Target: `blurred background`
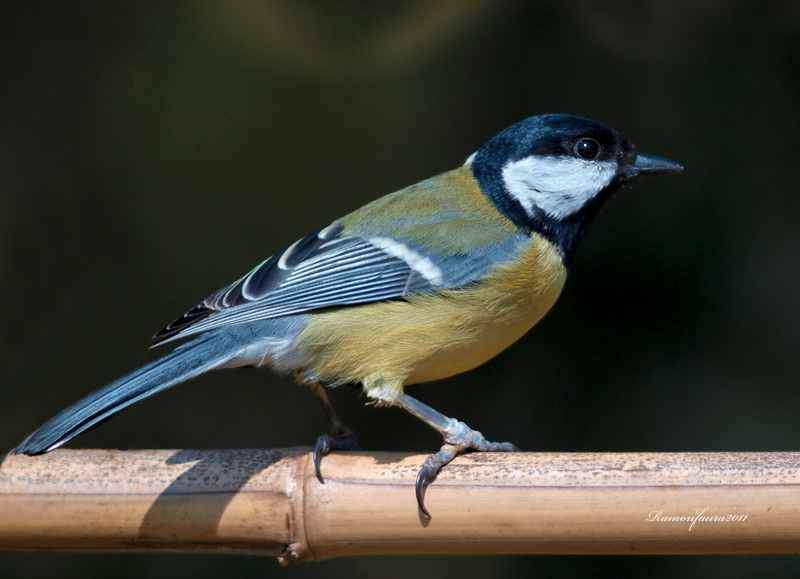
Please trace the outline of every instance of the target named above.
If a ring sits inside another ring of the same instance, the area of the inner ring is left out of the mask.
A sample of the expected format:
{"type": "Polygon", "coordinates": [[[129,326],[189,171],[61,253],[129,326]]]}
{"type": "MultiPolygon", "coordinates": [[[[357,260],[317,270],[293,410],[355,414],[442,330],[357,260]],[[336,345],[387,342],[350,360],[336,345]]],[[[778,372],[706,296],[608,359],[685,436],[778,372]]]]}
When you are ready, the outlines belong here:
{"type": "MultiPolygon", "coordinates": [[[[0,299],[5,305],[0,340],[0,449],[7,450],[76,399],[167,350],[148,351],[150,336],[178,315],[302,235],[386,193],[455,167],[493,135],[518,120],[547,111],[577,114],[609,124],[648,152],[684,164],[684,174],[639,182],[607,204],[581,245],[563,295],[551,313],[525,338],[478,370],[410,391],[424,402],[479,429],[491,440],[511,440],[527,451],[744,451],[799,450],[800,202],[797,183],[800,125],[800,4],[793,2],[677,2],[598,3],[587,0],[527,2],[490,0],[357,2],[232,0],[116,3],[83,2],[15,3],[5,7],[0,33],[0,299]]],[[[578,575],[670,577],[712,571],[730,577],[782,575],[798,568],[797,559],[773,557],[360,557],[280,568],[272,559],[228,556],[0,553],[1,577],[213,577],[228,573],[285,577],[524,576],[578,575]]],[[[309,391],[264,370],[215,372],[148,400],[73,443],[73,447],[142,448],[265,448],[311,444],[328,426],[309,391]]],[[[400,410],[367,408],[356,390],[340,387],[331,397],[366,449],[431,452],[441,445],[440,436],[400,410]]]]}

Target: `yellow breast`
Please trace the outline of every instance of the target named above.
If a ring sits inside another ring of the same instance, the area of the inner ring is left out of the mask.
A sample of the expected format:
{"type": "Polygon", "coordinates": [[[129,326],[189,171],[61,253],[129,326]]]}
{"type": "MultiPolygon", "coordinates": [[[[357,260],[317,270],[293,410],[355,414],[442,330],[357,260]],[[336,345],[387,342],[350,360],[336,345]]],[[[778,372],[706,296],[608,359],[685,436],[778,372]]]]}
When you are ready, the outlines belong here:
{"type": "Polygon", "coordinates": [[[518,339],[543,317],[555,302],[565,282],[566,271],[556,249],[542,237],[534,234],[528,247],[514,260],[496,268],[484,281],[464,289],[412,296],[406,301],[381,302],[314,314],[311,321],[297,341],[306,354],[306,367],[312,375],[326,383],[362,383],[367,394],[382,399],[393,399],[401,394],[403,386],[443,378],[471,369],[492,358],[518,339]]]}

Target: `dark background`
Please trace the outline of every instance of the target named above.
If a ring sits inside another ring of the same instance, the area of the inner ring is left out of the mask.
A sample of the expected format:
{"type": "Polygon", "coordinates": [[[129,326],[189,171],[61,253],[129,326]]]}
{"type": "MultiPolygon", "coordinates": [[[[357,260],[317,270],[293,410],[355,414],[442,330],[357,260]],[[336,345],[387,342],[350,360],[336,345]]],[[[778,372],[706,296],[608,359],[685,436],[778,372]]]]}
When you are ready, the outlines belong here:
{"type": "MultiPolygon", "coordinates": [[[[671,158],[687,168],[681,175],[643,181],[617,195],[596,220],[578,253],[562,298],[544,321],[509,350],[475,371],[410,391],[424,401],[497,439],[538,451],[747,451],[799,449],[800,219],[797,172],[800,149],[800,4],[793,2],[502,2],[495,0],[339,3],[241,0],[224,2],[63,2],[6,4],[0,25],[0,298],[4,310],[0,344],[0,448],[9,450],[68,403],[160,354],[148,351],[149,337],[176,316],[300,236],[379,196],[454,167],[499,130],[534,113],[561,112],[590,117],[618,129],[646,152],[671,158]]],[[[646,574],[656,578],[713,572],[729,577],[790,573],[799,565],[789,557],[361,557],[281,568],[271,559],[224,556],[1,553],[2,577],[213,577],[228,573],[285,577],[518,576],[646,574]]],[[[216,372],[148,400],[73,443],[74,447],[147,448],[280,447],[311,443],[327,426],[309,391],[264,370],[216,372]]],[[[439,435],[398,410],[366,408],[356,390],[333,391],[334,401],[369,450],[433,451],[442,443],[439,435]]]]}

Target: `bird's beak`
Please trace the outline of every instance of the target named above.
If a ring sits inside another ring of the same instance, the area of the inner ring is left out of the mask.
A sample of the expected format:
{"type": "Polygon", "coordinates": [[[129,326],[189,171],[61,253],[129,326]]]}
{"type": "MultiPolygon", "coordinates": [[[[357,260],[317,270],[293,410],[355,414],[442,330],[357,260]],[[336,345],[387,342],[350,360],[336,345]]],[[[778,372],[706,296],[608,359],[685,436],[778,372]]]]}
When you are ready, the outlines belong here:
{"type": "Polygon", "coordinates": [[[666,159],[650,155],[641,154],[637,154],[634,162],[626,167],[627,173],[629,179],[635,178],[640,176],[655,175],[679,172],[683,170],[682,166],[666,159]]]}

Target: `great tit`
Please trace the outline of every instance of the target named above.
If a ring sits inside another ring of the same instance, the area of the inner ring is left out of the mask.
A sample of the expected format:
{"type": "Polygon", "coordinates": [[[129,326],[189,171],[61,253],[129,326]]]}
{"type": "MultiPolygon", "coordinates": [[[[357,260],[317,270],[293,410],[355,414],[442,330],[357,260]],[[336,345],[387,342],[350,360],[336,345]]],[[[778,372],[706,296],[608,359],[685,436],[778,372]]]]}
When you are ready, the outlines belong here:
{"type": "Polygon", "coordinates": [[[381,406],[400,406],[437,430],[445,437],[442,449],[426,459],[416,480],[417,503],[424,514],[423,490],[457,454],[467,451],[516,451],[511,443],[492,443],[462,422],[445,416],[404,393],[405,386],[444,378],[477,367],[515,342],[543,317],[559,296],[576,247],[595,214],[615,190],[640,176],[677,172],[683,167],[662,158],[641,154],[619,133],[597,122],[573,116],[550,114],[528,118],[499,133],[468,158],[462,166],[380,198],[302,239],[260,264],[245,276],[208,297],[153,336],[156,344],[200,334],[170,353],[113,382],[67,408],[27,438],[13,453],[33,455],[49,452],[138,401],[212,369],[268,365],[280,372],[293,372],[299,381],[310,384],[332,424],[332,435],[319,437],[313,455],[321,482],[320,457],[332,449],[357,448],[355,434],[338,420],[323,387],[359,383],[370,400],[381,406]]]}

